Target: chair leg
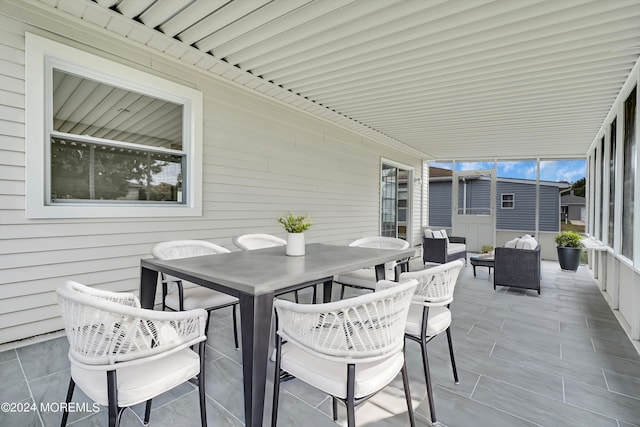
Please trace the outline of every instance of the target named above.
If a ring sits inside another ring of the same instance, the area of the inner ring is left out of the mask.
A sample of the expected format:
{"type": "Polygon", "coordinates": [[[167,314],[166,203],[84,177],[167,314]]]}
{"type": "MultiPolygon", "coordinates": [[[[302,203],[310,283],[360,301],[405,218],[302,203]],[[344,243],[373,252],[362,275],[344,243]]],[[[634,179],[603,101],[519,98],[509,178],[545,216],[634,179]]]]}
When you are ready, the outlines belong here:
{"type": "Polygon", "coordinates": [[[119,423],[119,411],[117,399],[117,384],[116,371],[112,370],[107,372],[107,381],[108,403],[108,423],[109,427],[116,427],[119,423]]]}
{"type": "Polygon", "coordinates": [[[67,423],[69,413],[68,408],[70,402],[72,398],[75,386],[75,381],[71,378],[70,378],[68,390],[65,402],[67,403],[67,404],[63,413],[62,421],[61,422],[61,427],[65,427],[67,423]]]}
{"type": "Polygon", "coordinates": [[[233,304],[235,305],[232,305],[232,315],[234,339],[235,346],[236,350],[239,350],[238,327],[237,326],[237,312],[236,314],[237,308],[237,304],[233,304]]]}
{"type": "Polygon", "coordinates": [[[282,345],[281,341],[278,336],[276,339],[276,349],[275,370],[273,392],[272,414],[271,421],[271,426],[275,427],[277,423],[277,416],[279,399],[280,379],[281,357],[281,353],[282,345]]]}
{"type": "Polygon", "coordinates": [[[314,285],[313,288],[313,297],[312,303],[315,304],[317,303],[317,285],[314,285]]]}
{"type": "Polygon", "coordinates": [[[152,399],[148,399],[145,406],[145,410],[144,421],[143,420],[144,425],[148,425],[150,417],[152,403],[152,399]]]}
{"type": "Polygon", "coordinates": [[[206,362],[205,357],[206,341],[199,342],[200,372],[198,376],[198,382],[199,398],[201,421],[201,427],[207,427],[206,411],[205,376],[205,372],[206,362]]]}
{"type": "Polygon", "coordinates": [[[409,383],[409,378],[407,373],[406,364],[406,359],[403,364],[403,367],[401,371],[403,380],[404,391],[407,404],[408,413],[411,427],[415,427],[415,419],[410,390],[409,383]]]}
{"type": "Polygon", "coordinates": [[[428,398],[432,424],[436,423],[435,405],[434,404],[432,385],[431,382],[427,351],[427,343],[424,341],[421,342],[423,361],[423,365],[425,377],[428,398]]]}
{"type": "Polygon", "coordinates": [[[344,284],[341,284],[340,299],[341,300],[345,299],[344,298],[345,288],[346,288],[344,284]]]}
{"type": "Polygon", "coordinates": [[[295,292],[294,290],[294,298],[296,303],[299,303],[299,294],[297,289],[295,292]]]}
{"type": "Polygon", "coordinates": [[[337,402],[338,402],[337,398],[332,396],[332,404],[333,420],[334,422],[338,420],[338,407],[337,402]]]}
{"type": "Polygon", "coordinates": [[[447,340],[448,340],[450,358],[453,372],[455,384],[459,384],[459,382],[457,370],[455,360],[454,352],[452,342],[450,327],[446,329],[447,340]]]}
{"type": "Polygon", "coordinates": [[[346,398],[347,418],[347,427],[355,427],[355,364],[349,364],[347,367],[347,394],[346,398]]]}

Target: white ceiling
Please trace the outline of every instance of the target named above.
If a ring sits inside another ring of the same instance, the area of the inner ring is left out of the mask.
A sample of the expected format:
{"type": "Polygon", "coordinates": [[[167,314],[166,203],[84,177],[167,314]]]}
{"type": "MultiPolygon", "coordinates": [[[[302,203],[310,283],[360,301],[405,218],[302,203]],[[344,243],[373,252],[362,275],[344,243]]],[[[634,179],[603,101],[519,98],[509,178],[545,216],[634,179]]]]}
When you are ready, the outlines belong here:
{"type": "Polygon", "coordinates": [[[551,157],[584,156],[640,54],[640,0],[271,0],[39,0],[43,3],[218,75],[383,142],[436,159],[457,159],[551,157]]]}

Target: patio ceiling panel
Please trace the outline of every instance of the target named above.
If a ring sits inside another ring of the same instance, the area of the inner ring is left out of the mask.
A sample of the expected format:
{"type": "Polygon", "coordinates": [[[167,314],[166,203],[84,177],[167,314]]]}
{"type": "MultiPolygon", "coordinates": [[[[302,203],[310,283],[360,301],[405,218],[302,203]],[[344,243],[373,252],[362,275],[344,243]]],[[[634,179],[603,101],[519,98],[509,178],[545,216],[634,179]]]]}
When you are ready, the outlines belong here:
{"type": "Polygon", "coordinates": [[[321,0],[267,0],[245,1],[213,0],[76,0],[80,3],[70,8],[67,0],[25,0],[48,8],[50,3],[66,14],[92,16],[89,21],[156,49],[260,93],[403,150],[431,159],[568,157],[584,156],[640,53],[640,0],[483,0],[461,1],[429,0],[321,0]],[[109,21],[96,19],[97,10],[110,17],[109,21]]]}

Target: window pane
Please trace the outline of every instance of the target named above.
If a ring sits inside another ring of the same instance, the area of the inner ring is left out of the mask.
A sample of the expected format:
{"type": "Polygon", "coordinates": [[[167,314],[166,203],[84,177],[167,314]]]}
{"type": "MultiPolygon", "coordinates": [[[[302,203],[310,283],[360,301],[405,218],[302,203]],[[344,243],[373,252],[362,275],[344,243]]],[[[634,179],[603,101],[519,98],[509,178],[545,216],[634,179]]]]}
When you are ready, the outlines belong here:
{"type": "Polygon", "coordinates": [[[605,208],[603,203],[605,195],[604,194],[604,178],[606,167],[604,160],[605,139],[604,136],[601,140],[599,149],[598,150],[599,155],[598,159],[599,165],[598,164],[599,174],[599,193],[601,198],[600,202],[597,206],[598,214],[598,226],[599,232],[597,236],[598,240],[602,241],[603,240],[605,224],[603,223],[604,215],[603,213],[605,208]]]}
{"type": "Polygon", "coordinates": [[[610,128],[610,139],[609,172],[609,213],[608,236],[608,245],[612,248],[614,244],[615,204],[615,174],[616,170],[615,166],[616,154],[616,120],[614,119],[610,128]]]}
{"type": "Polygon", "coordinates": [[[140,150],[52,138],[51,151],[51,203],[67,200],[134,201],[148,201],[182,203],[182,156],[170,154],[157,153],[140,150]]]}
{"type": "Polygon", "coordinates": [[[53,69],[53,127],[55,131],[138,144],[181,150],[183,149],[183,105],[155,98],[59,70],[53,69]]]}
{"type": "Polygon", "coordinates": [[[624,153],[623,184],[622,221],[622,254],[631,259],[633,258],[633,236],[634,232],[633,228],[634,216],[634,184],[636,173],[636,148],[635,125],[636,94],[637,88],[634,88],[630,95],[624,103],[624,145],[623,149],[624,153]]]}

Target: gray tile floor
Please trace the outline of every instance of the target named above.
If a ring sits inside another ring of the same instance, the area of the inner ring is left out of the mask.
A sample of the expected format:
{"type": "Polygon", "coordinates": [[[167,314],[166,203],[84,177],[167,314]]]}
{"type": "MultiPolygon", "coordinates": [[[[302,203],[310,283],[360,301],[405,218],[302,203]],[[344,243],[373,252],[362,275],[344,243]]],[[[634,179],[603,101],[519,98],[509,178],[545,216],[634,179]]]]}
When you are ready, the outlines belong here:
{"type": "MultiPolygon", "coordinates": [[[[453,306],[453,338],[460,378],[459,385],[453,383],[445,337],[437,337],[429,346],[437,415],[440,423],[449,427],[504,426],[610,426],[617,427],[640,426],[640,356],[623,331],[584,266],[576,273],[562,272],[554,262],[543,262],[543,284],[541,297],[532,291],[504,288],[494,291],[486,268],[478,268],[478,277],[474,278],[470,266],[464,269],[457,286],[453,306]]],[[[0,353],[0,402],[20,403],[22,412],[0,412],[0,426],[59,426],[61,416],[58,404],[64,400],[69,376],[66,338],[62,337],[0,353]]],[[[242,426],[243,416],[240,353],[233,348],[230,317],[226,311],[214,315],[210,330],[207,371],[208,417],[210,426],[242,426]]],[[[331,402],[326,396],[295,379],[283,384],[279,416],[279,426],[335,426],[330,416],[331,402]]],[[[155,426],[198,426],[199,415],[197,391],[190,383],[155,399],[150,425],[155,426]]],[[[358,425],[376,427],[409,425],[400,380],[396,379],[389,387],[359,408],[356,414],[358,425]]],[[[407,345],[408,367],[418,426],[430,425],[418,345],[410,341],[407,345]]],[[[82,411],[71,413],[70,424],[78,426],[104,426],[107,418],[103,407],[98,413],[82,411]]],[[[138,406],[124,412],[122,426],[142,426],[143,406],[138,406]]],[[[75,401],[91,407],[87,398],[76,390],[75,401]]],[[[271,398],[272,385],[268,383],[267,400],[271,398]]],[[[339,424],[345,425],[343,410],[339,424]]],[[[265,413],[271,414],[269,401],[265,413]]]]}

